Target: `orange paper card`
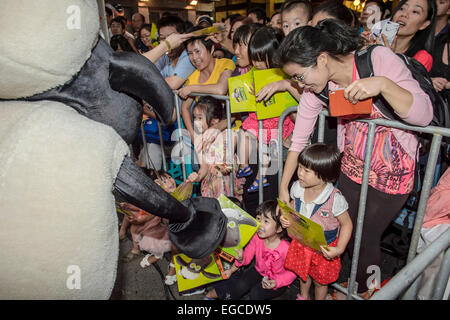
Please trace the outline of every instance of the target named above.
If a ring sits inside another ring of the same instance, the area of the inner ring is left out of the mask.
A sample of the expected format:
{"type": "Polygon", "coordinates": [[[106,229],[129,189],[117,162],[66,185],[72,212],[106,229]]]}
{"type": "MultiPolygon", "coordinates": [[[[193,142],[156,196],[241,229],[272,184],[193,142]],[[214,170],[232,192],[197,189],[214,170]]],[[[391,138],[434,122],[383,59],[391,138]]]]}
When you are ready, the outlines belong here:
{"type": "Polygon", "coordinates": [[[372,110],[372,100],[371,98],[357,102],[355,105],[344,97],[344,89],[339,89],[337,90],[329,90],[329,109],[330,115],[336,117],[341,116],[365,114],[363,115],[371,114],[372,110]]]}

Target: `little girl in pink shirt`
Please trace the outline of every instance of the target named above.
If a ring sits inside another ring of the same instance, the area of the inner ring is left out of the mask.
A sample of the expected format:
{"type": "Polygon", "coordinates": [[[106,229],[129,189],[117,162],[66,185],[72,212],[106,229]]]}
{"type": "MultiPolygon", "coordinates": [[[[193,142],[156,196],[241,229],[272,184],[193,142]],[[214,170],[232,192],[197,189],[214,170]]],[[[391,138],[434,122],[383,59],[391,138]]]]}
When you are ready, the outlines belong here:
{"type": "Polygon", "coordinates": [[[231,268],[225,271],[228,280],[216,283],[213,290],[209,291],[204,300],[210,300],[218,298],[236,300],[248,293],[251,300],[268,300],[273,299],[283,294],[287,288],[296,278],[296,274],[289,270],[285,269],[284,265],[289,245],[288,237],[285,229],[281,227],[280,216],[276,201],[270,200],[262,203],[257,209],[257,219],[261,223],[256,233],[247,245],[244,250],[236,250],[235,262],[231,268]],[[244,270],[240,268],[250,264],[255,257],[255,262],[254,266],[244,270]]]}

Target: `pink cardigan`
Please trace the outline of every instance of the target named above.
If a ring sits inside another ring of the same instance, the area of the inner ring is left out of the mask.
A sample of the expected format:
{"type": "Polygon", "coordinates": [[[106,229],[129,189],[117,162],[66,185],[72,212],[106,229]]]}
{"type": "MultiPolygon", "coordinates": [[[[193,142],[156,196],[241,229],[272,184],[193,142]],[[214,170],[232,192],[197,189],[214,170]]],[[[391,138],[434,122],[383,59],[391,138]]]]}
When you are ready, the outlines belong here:
{"type": "Polygon", "coordinates": [[[285,240],[281,240],[280,244],[273,250],[267,248],[264,244],[264,240],[260,238],[256,233],[244,249],[243,256],[243,260],[240,264],[236,259],[235,264],[238,267],[250,264],[254,257],[256,257],[255,262],[255,268],[263,277],[266,276],[270,279],[276,281],[276,286],[274,290],[291,284],[297,277],[295,273],[284,268],[284,265],[287,253],[290,243],[285,240]]]}
{"type": "Polygon", "coordinates": [[[449,224],[450,222],[450,168],[447,168],[445,172],[441,177],[437,185],[431,190],[426,209],[426,211],[423,222],[423,228],[431,228],[439,224],[449,224]]]}
{"type": "MultiPolygon", "coordinates": [[[[431,122],[433,114],[432,105],[428,96],[422,90],[417,82],[413,79],[409,70],[397,55],[387,48],[380,46],[373,50],[371,57],[375,76],[384,76],[390,79],[401,87],[409,91],[413,96],[413,102],[408,114],[403,120],[411,125],[422,126],[426,126],[431,122]]],[[[314,92],[305,90],[301,97],[297,111],[297,116],[291,144],[290,151],[300,152],[307,144],[309,137],[313,130],[318,116],[325,104],[315,96],[314,92]]],[[[406,152],[412,157],[415,158],[417,147],[417,140],[414,134],[398,129],[392,129],[393,133],[406,152]]],[[[338,146],[342,152],[344,148],[344,143],[345,129],[338,117],[338,146]]],[[[338,88],[338,85],[330,81],[328,84],[330,90],[338,88]]],[[[356,79],[360,79],[358,73],[356,79]]],[[[374,109],[377,106],[373,105],[374,109]]]]}

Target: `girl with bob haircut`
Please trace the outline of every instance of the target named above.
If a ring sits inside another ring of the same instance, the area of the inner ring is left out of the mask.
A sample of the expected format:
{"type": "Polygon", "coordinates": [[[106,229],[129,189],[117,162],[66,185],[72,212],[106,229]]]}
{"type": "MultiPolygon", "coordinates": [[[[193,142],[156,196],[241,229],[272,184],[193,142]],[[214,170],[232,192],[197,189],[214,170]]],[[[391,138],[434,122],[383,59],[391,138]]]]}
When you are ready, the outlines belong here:
{"type": "MultiPolygon", "coordinates": [[[[373,77],[360,79],[354,63],[355,51],[361,48],[363,42],[357,31],[338,20],[327,19],[319,22],[316,27],[306,26],[294,30],[284,39],[279,49],[278,63],[283,66],[284,71],[299,83],[304,89],[299,105],[291,146],[286,161],[280,188],[279,199],[289,202],[288,186],[297,166],[298,155],[305,147],[314,128],[318,115],[325,105],[316,95],[322,92],[327,85],[329,90],[344,88],[344,97],[353,103],[373,97],[381,96],[389,103],[393,110],[404,122],[418,126],[427,126],[432,120],[433,111],[430,99],[413,78],[407,67],[397,55],[388,48],[379,46],[372,51],[371,57],[374,73],[373,77]]],[[[365,159],[365,149],[368,133],[368,124],[355,120],[362,115],[338,116],[338,133],[337,140],[340,151],[343,152],[341,171],[338,181],[339,188],[349,204],[349,211],[353,224],[356,224],[364,163],[370,160],[370,174],[365,214],[365,221],[362,234],[362,244],[365,248],[360,254],[356,281],[359,283],[358,291],[363,292],[368,289],[366,268],[371,265],[380,265],[380,241],[382,233],[404,205],[414,185],[414,170],[418,142],[416,136],[408,131],[380,126],[376,126],[372,159],[365,159]]],[[[371,114],[365,117],[370,119],[386,118],[373,103],[371,114]]],[[[350,241],[349,248],[352,254],[354,241],[350,241]]]]}
{"type": "MultiPolygon", "coordinates": [[[[294,272],[300,277],[300,292],[297,296],[297,300],[309,300],[310,287],[313,281],[315,285],[315,300],[326,300],[328,289],[328,285],[338,279],[341,268],[340,256],[345,250],[352,233],[352,222],[348,212],[348,203],[337,188],[331,184],[339,177],[341,160],[341,155],[339,150],[336,146],[319,143],[306,146],[299,155],[297,175],[299,180],[292,186],[290,195],[293,200],[293,206],[297,212],[323,226],[327,247],[321,246],[321,251],[316,251],[293,239],[290,245],[286,259],[285,267],[294,272]]],[[[291,225],[289,220],[282,216],[280,220],[285,229],[291,225]]]]}

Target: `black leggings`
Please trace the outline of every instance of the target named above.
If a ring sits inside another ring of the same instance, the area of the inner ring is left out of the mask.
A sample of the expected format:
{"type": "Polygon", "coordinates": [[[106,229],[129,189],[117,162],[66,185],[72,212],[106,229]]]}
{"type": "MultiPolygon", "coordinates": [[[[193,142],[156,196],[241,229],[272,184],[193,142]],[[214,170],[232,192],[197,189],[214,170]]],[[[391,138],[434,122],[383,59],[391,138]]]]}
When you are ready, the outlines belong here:
{"type": "Polygon", "coordinates": [[[245,294],[249,292],[249,298],[252,300],[271,300],[281,295],[286,291],[287,287],[285,286],[275,290],[262,288],[261,282],[263,277],[259,274],[253,266],[244,271],[242,268],[235,272],[230,278],[230,279],[217,282],[212,285],[215,289],[219,299],[228,300],[240,300],[245,294]]]}
{"type": "MultiPolygon", "coordinates": [[[[368,186],[367,198],[360,250],[359,261],[357,271],[356,280],[358,283],[358,294],[367,290],[367,278],[374,272],[367,273],[367,268],[372,265],[377,266],[381,268],[381,237],[384,231],[392,221],[399,213],[409,196],[407,195],[398,195],[386,194],[368,186]]],[[[347,247],[352,257],[353,256],[354,242],[358,212],[359,201],[361,185],[354,182],[341,172],[338,183],[338,187],[344,196],[349,206],[349,214],[352,220],[353,226],[352,236],[347,247]]]]}
{"type": "Polygon", "coordinates": [[[262,288],[261,282],[263,277],[259,274],[257,270],[253,266],[243,272],[239,279],[233,286],[231,290],[231,299],[236,300],[241,299],[248,291],[250,300],[270,300],[275,298],[283,294],[287,287],[281,287],[276,290],[270,289],[266,289],[262,288]]]}

